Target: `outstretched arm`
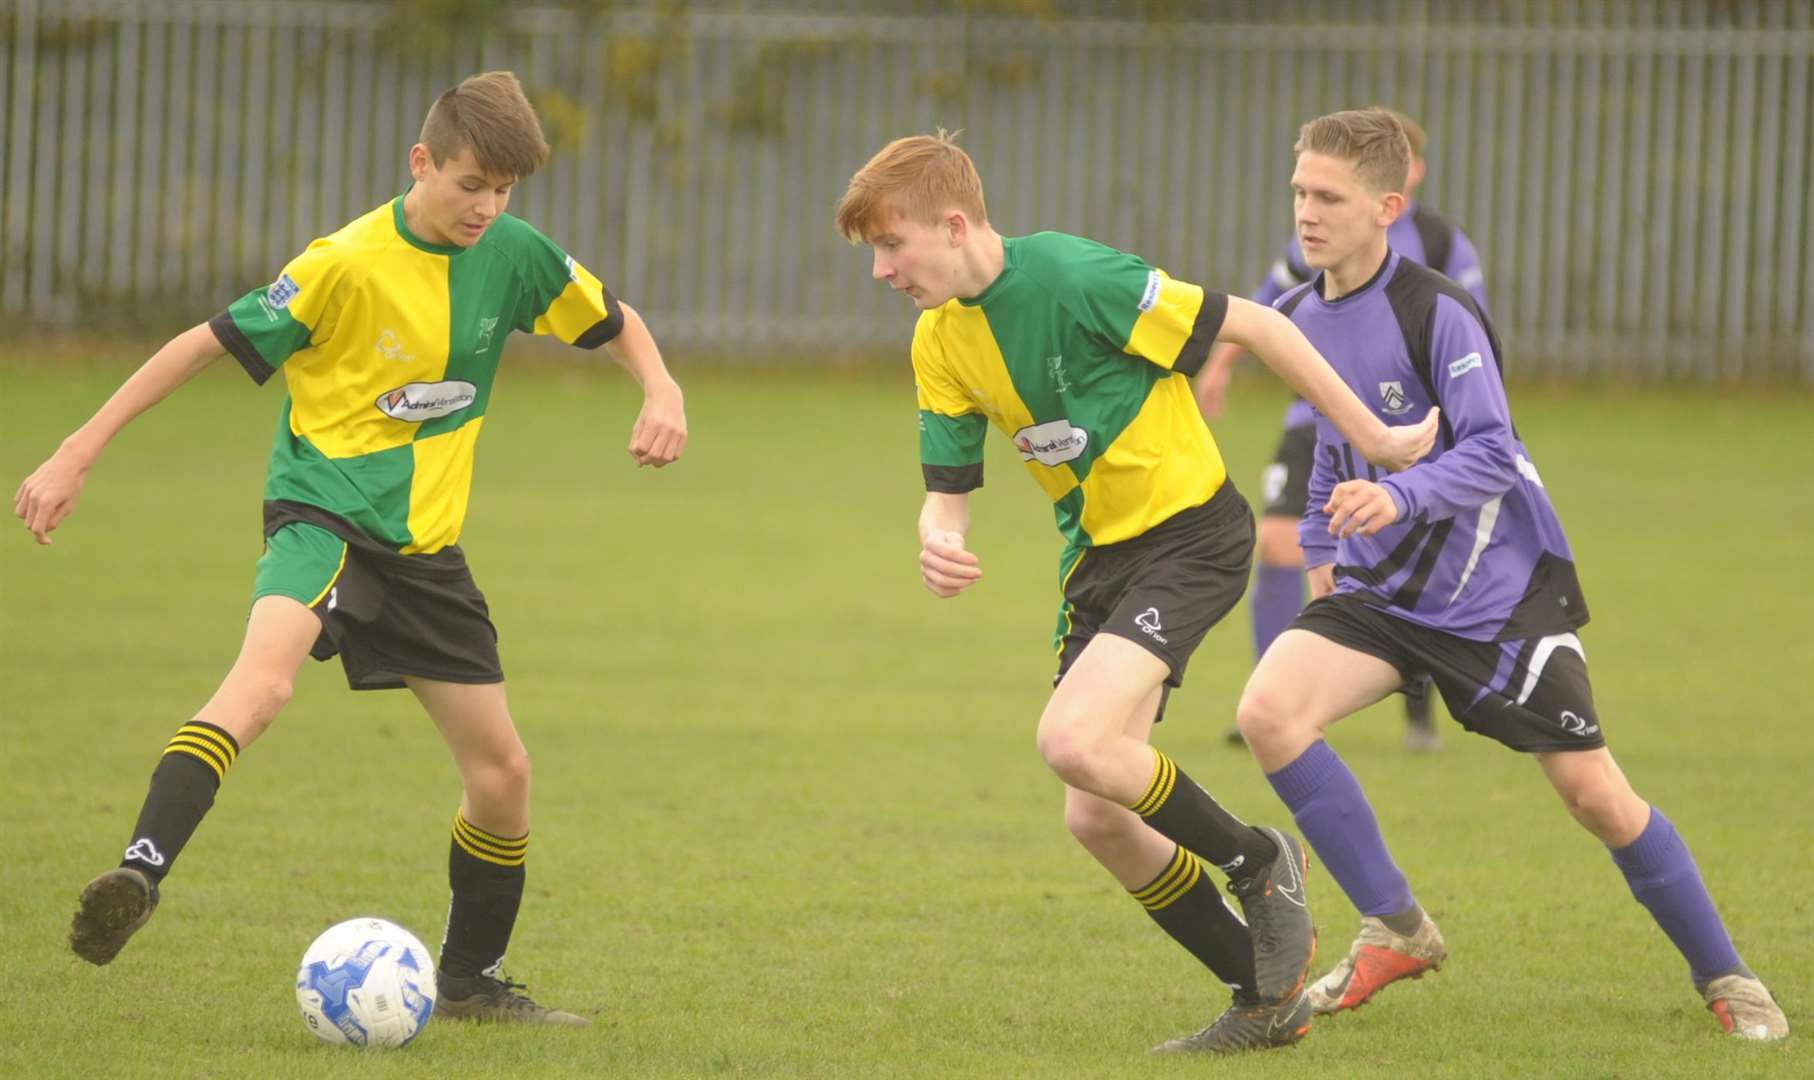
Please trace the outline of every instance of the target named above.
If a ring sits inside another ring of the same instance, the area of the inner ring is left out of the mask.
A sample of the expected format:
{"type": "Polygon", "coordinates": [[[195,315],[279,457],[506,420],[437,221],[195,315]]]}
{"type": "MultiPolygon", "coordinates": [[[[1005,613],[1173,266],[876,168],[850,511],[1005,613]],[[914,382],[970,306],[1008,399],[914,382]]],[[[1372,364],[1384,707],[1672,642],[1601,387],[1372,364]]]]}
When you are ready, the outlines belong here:
{"type": "Polygon", "coordinates": [[[207,323],[189,329],[167,343],[122,384],[94,416],[64,440],[56,452],[23,481],[16,493],[14,511],[41,545],[51,544],[49,533],[73,512],[88,472],[108,444],[126,426],[226,352],[207,323]]]}
{"type": "Polygon", "coordinates": [[[1232,342],[1251,351],[1300,394],[1318,408],[1368,461],[1393,471],[1404,471],[1426,454],[1433,445],[1438,431],[1438,410],[1433,408],[1419,424],[1388,427],[1361,402],[1292,322],[1278,311],[1232,296],[1217,340],[1232,342]]]}
{"type": "Polygon", "coordinates": [[[645,323],[634,309],[619,301],[624,321],[622,331],[605,346],[615,361],[632,375],[644,392],[644,403],[633,429],[628,452],[639,466],[652,465],[659,468],[678,459],[684,450],[687,439],[687,426],[681,389],[665,367],[659,349],[645,323]]]}
{"type": "Polygon", "coordinates": [[[965,548],[965,537],[970,524],[967,492],[955,494],[935,491],[928,493],[919,518],[918,529],[921,542],[920,563],[923,582],[928,590],[942,598],[954,597],[981,577],[978,557],[965,548]]]}

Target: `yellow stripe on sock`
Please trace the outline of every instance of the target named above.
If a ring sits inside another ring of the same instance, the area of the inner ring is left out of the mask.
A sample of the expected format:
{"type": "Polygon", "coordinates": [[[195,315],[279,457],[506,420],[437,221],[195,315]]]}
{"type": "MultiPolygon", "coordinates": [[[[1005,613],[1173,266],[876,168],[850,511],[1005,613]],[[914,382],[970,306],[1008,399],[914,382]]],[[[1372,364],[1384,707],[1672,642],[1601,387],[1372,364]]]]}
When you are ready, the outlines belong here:
{"type": "Polygon", "coordinates": [[[474,857],[501,866],[522,866],[525,861],[528,840],[527,836],[513,840],[497,837],[478,829],[465,821],[462,815],[456,813],[453,830],[454,842],[463,850],[474,857]]]}
{"type": "Polygon", "coordinates": [[[191,756],[203,762],[216,774],[218,781],[224,782],[225,767],[217,761],[215,757],[204,750],[190,745],[180,745],[174,741],[166,749],[165,754],[181,753],[191,756]]]}
{"type": "Polygon", "coordinates": [[[1175,884],[1173,888],[1145,902],[1149,911],[1156,911],[1167,907],[1192,889],[1201,878],[1203,864],[1193,855],[1189,855],[1187,872],[1184,878],[1175,884]]]}
{"type": "Polygon", "coordinates": [[[1174,855],[1160,875],[1147,885],[1131,894],[1143,904],[1147,904],[1153,897],[1165,891],[1187,872],[1187,861],[1191,856],[1180,846],[1175,848],[1174,855]]]}
{"type": "Polygon", "coordinates": [[[1176,766],[1167,755],[1155,749],[1155,769],[1153,778],[1143,796],[1129,808],[1142,817],[1149,817],[1165,804],[1172,792],[1176,781],[1176,766]]]}
{"type": "Polygon", "coordinates": [[[217,745],[230,763],[236,758],[239,751],[236,742],[228,734],[209,726],[191,722],[182,726],[176,734],[180,736],[187,735],[205,739],[217,745]]]}
{"type": "Polygon", "coordinates": [[[215,761],[223,772],[232,765],[234,759],[232,754],[216,740],[201,737],[185,729],[173,737],[167,745],[166,752],[187,747],[186,752],[192,753],[203,752],[215,761]]]}

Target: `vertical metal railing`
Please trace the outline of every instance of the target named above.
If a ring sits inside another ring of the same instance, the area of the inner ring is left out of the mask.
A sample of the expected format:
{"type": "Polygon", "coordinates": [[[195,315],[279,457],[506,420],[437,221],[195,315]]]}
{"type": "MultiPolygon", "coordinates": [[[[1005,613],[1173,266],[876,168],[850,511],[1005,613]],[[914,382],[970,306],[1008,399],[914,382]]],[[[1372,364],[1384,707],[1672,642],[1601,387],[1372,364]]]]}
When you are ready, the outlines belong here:
{"type": "Polygon", "coordinates": [[[106,325],[131,318],[199,318],[274,273],[310,240],[404,188],[404,154],[433,95],[468,72],[504,65],[521,73],[558,142],[551,168],[522,187],[513,205],[634,301],[674,346],[801,354],[902,344],[912,320],[867,277],[867,257],[832,233],[829,215],[850,173],[894,134],[956,128],[984,171],[993,218],[1008,233],[1050,228],[1093,235],[1216,288],[1251,289],[1288,235],[1290,146],[1303,119],[1337,107],[1384,100],[1419,116],[1431,135],[1426,201],[1462,223],[1482,250],[1494,316],[1520,367],[1555,375],[1814,380],[1814,214],[1810,214],[1814,10],[1795,0],[1541,3],[1320,5],[1328,19],[1197,23],[824,14],[718,14],[629,9],[590,19],[560,8],[521,9],[507,24],[439,41],[389,25],[386,6],[297,0],[1,0],[0,324],[106,325]]]}

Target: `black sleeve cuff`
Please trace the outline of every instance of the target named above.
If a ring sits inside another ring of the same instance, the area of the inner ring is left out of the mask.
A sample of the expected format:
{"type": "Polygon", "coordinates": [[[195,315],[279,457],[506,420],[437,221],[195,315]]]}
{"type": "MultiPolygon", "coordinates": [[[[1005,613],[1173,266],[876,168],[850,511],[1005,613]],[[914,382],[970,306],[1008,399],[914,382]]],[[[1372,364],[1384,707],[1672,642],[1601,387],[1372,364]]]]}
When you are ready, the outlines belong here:
{"type": "Polygon", "coordinates": [[[615,339],[622,332],[625,322],[621,303],[607,290],[603,290],[603,297],[608,314],[606,318],[595,324],[575,339],[575,346],[585,349],[595,349],[615,339]]]}
{"type": "Polygon", "coordinates": [[[927,492],[951,494],[963,494],[983,486],[983,463],[963,466],[947,466],[923,464],[922,469],[927,492]]]}
{"type": "Polygon", "coordinates": [[[218,341],[240,364],[256,384],[263,385],[275,373],[275,369],[265,361],[248,338],[241,332],[228,313],[224,311],[211,319],[208,324],[218,341]]]}
{"type": "Polygon", "coordinates": [[[1226,317],[1228,302],[1228,294],[1205,290],[1204,297],[1190,334],[1172,365],[1172,370],[1193,378],[1201,369],[1226,317]]]}

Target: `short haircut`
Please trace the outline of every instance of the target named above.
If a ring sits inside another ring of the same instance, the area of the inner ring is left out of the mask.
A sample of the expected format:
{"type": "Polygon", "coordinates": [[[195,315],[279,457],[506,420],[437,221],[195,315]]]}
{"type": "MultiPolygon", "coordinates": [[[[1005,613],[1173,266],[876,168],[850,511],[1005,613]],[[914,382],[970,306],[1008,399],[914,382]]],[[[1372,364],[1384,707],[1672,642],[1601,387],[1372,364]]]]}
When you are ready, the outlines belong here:
{"type": "Polygon", "coordinates": [[[1408,175],[1411,150],[1409,139],[1401,122],[1391,111],[1377,106],[1358,110],[1347,110],[1322,116],[1303,125],[1293,151],[1297,155],[1312,151],[1351,162],[1363,183],[1378,192],[1403,192],[1408,175]]]}
{"type": "Polygon", "coordinates": [[[1426,132],[1414,119],[1401,110],[1387,106],[1372,106],[1387,112],[1397,119],[1404,131],[1409,144],[1412,160],[1423,160],[1425,156],[1425,149],[1427,142],[1426,132]]]}
{"type": "Polygon", "coordinates": [[[425,117],[419,141],[427,147],[437,168],[459,153],[462,147],[470,148],[478,165],[485,173],[524,179],[539,170],[548,160],[549,148],[538,119],[514,72],[492,71],[471,76],[440,95],[425,117]]]}
{"type": "Polygon", "coordinates": [[[887,213],[892,210],[925,224],[935,224],[946,210],[957,208],[979,224],[987,222],[982,180],[970,156],[955,144],[954,136],[941,129],[934,135],[917,135],[894,140],[872,157],[853,177],[835,212],[838,230],[852,243],[863,242],[884,228],[887,213]]]}

